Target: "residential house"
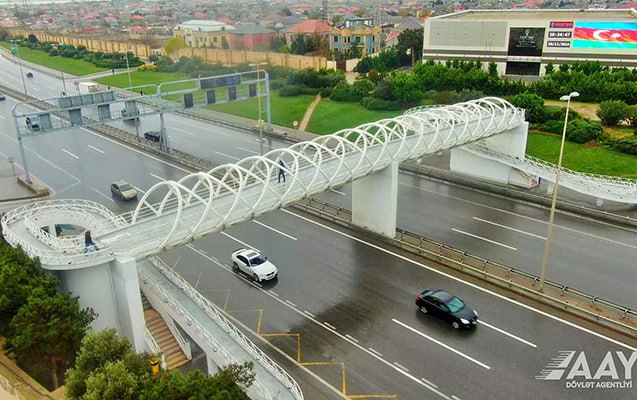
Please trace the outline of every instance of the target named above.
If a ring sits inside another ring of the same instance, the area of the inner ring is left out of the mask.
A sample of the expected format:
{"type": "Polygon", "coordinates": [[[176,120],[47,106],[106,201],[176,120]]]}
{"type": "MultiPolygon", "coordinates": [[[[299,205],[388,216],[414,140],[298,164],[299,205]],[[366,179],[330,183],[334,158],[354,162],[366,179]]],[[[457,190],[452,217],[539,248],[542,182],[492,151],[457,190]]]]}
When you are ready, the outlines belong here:
{"type": "Polygon", "coordinates": [[[237,26],[236,29],[232,32],[231,39],[231,48],[239,50],[254,50],[256,46],[260,45],[265,47],[269,46],[271,39],[278,35],[276,31],[269,29],[258,24],[248,24],[237,26]]]}
{"type": "Polygon", "coordinates": [[[292,44],[295,38],[299,35],[306,37],[312,37],[317,35],[321,36],[326,40],[329,38],[330,32],[332,28],[327,24],[321,20],[306,20],[283,31],[284,36],[287,44],[292,44]]]}
{"type": "Polygon", "coordinates": [[[423,30],[424,23],[418,18],[414,17],[405,17],[402,21],[395,26],[389,33],[385,39],[385,47],[390,47],[394,46],[398,44],[398,36],[404,31],[408,29],[415,30],[423,30]]]}
{"type": "Polygon", "coordinates": [[[380,51],[381,39],[381,28],[376,26],[371,27],[363,24],[360,24],[349,28],[333,28],[330,32],[329,38],[330,48],[334,53],[351,51],[354,46],[358,47],[361,55],[378,53],[380,51]]]}
{"type": "Polygon", "coordinates": [[[235,27],[223,23],[218,21],[208,20],[190,20],[180,24],[173,31],[173,36],[183,39],[189,47],[206,47],[223,48],[224,39],[230,46],[231,39],[229,34],[234,31],[235,27]]]}

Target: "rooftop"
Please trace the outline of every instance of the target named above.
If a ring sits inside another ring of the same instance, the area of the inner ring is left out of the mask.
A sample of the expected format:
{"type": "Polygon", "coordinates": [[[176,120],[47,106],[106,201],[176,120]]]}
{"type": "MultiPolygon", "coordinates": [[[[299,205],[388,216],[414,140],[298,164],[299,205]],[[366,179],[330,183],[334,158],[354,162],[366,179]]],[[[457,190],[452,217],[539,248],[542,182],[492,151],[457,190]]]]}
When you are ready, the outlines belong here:
{"type": "Polygon", "coordinates": [[[178,29],[186,29],[202,31],[207,32],[212,32],[224,30],[228,31],[236,29],[232,26],[222,22],[211,20],[190,20],[182,23],[178,25],[178,29]]]}
{"type": "Polygon", "coordinates": [[[557,10],[535,9],[508,9],[506,10],[468,10],[430,18],[432,20],[443,19],[447,20],[451,19],[460,20],[491,20],[495,21],[504,20],[526,20],[530,19],[557,20],[588,20],[637,21],[637,13],[632,13],[632,10],[608,9],[603,10],[597,9],[563,9],[557,10]]]}

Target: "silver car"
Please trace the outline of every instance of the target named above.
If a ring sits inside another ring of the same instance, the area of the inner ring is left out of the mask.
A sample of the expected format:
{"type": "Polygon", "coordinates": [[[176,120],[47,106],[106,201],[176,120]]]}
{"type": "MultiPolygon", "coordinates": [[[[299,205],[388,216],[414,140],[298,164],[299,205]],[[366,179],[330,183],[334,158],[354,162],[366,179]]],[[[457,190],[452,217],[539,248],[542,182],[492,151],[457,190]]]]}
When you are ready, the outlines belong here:
{"type": "Polygon", "coordinates": [[[111,185],[111,192],[113,196],[117,197],[122,200],[132,200],[137,198],[137,192],[133,186],[123,180],[119,180],[111,185]]]}

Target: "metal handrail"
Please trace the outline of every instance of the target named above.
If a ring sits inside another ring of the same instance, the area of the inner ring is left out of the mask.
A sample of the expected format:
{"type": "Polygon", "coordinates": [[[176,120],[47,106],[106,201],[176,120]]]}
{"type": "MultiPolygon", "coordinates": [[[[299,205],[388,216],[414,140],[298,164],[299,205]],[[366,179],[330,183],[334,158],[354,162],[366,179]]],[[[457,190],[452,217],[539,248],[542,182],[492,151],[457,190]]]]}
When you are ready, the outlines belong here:
{"type": "Polygon", "coordinates": [[[265,368],[281,381],[295,396],[299,400],[303,399],[303,395],[299,385],[290,374],[269,357],[244,334],[231,323],[215,305],[202,295],[183,278],[159,258],[152,257],[148,259],[158,270],[193,300],[197,304],[227,333],[261,364],[265,368]]]}
{"type": "MultiPolygon", "coordinates": [[[[150,286],[154,293],[158,294],[164,302],[165,306],[169,307],[183,317],[184,320],[198,332],[200,336],[214,352],[221,354],[223,358],[227,360],[227,365],[232,364],[240,365],[237,359],[217,341],[214,337],[202,324],[166,290],[149,275],[140,268],[139,275],[144,284],[150,286]]],[[[247,390],[256,389],[262,395],[263,400],[271,400],[272,396],[270,392],[259,380],[255,380],[252,386],[247,390]]]]}

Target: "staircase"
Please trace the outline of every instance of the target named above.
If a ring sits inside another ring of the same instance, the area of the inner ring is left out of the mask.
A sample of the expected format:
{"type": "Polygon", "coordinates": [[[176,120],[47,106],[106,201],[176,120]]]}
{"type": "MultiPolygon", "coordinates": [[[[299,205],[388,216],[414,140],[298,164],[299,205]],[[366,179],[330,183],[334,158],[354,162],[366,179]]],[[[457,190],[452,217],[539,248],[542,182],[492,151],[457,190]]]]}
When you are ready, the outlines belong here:
{"type": "Polygon", "coordinates": [[[146,297],[142,294],[142,301],[146,326],[153,337],[165,355],[167,369],[170,370],[178,367],[188,362],[188,359],[179,346],[178,342],[176,340],[160,314],[152,308],[146,297]]]}

